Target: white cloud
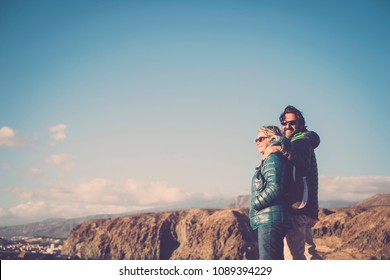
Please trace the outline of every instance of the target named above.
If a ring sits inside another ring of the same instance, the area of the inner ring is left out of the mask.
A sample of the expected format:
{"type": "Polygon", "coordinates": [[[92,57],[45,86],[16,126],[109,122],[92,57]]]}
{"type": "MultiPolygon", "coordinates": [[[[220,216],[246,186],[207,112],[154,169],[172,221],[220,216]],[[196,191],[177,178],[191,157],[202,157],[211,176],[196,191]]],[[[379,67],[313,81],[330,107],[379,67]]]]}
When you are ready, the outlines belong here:
{"type": "Polygon", "coordinates": [[[13,147],[26,145],[26,141],[16,135],[15,131],[11,128],[5,126],[1,128],[0,129],[0,146],[13,147]]]}
{"type": "Polygon", "coordinates": [[[336,176],[331,177],[329,176],[319,176],[319,199],[323,201],[332,200],[341,200],[354,202],[363,200],[367,198],[376,194],[382,194],[390,192],[390,176],[352,176],[348,177],[336,176]]]}
{"type": "Polygon", "coordinates": [[[43,171],[37,168],[33,167],[30,168],[29,167],[26,171],[26,174],[32,177],[39,177],[43,175],[43,171]]]}
{"type": "Polygon", "coordinates": [[[162,203],[170,203],[183,201],[191,196],[191,194],[183,192],[181,189],[169,186],[166,182],[155,181],[148,184],[137,182],[133,180],[128,180],[127,184],[125,189],[128,195],[129,195],[140,205],[150,205],[162,203]]]}
{"type": "Polygon", "coordinates": [[[76,168],[76,163],[73,161],[72,157],[63,153],[59,154],[55,154],[50,156],[45,159],[46,163],[53,165],[61,166],[63,169],[68,171],[76,168]]]}
{"type": "Polygon", "coordinates": [[[47,210],[46,203],[42,201],[31,201],[26,203],[20,204],[16,206],[9,209],[9,212],[14,215],[18,217],[24,218],[29,217],[27,218],[38,216],[43,216],[45,215],[47,210]]]}
{"type": "Polygon", "coordinates": [[[120,203],[121,199],[121,195],[120,188],[114,185],[111,181],[101,178],[96,178],[90,181],[83,182],[76,187],[71,190],[72,194],[72,200],[84,203],[97,204],[115,204],[120,203]]]}
{"type": "Polygon", "coordinates": [[[46,162],[50,164],[56,165],[60,165],[64,163],[69,157],[65,154],[54,154],[56,155],[52,155],[47,158],[46,157],[46,162]]]}
{"type": "Polygon", "coordinates": [[[67,162],[64,164],[63,164],[62,168],[67,171],[69,171],[74,170],[77,166],[77,164],[73,161],[69,161],[67,162]]]}
{"type": "Polygon", "coordinates": [[[116,184],[109,180],[102,178],[96,178],[89,181],[85,181],[73,186],[68,187],[64,186],[51,187],[36,195],[40,198],[63,201],[64,200],[72,203],[108,205],[112,205],[121,206],[121,209],[130,205],[136,207],[141,208],[183,201],[196,195],[181,191],[180,189],[169,186],[167,182],[159,182],[157,181],[148,183],[138,182],[134,180],[128,180],[126,185],[116,184]]]}
{"type": "Polygon", "coordinates": [[[178,188],[170,186],[167,182],[154,181],[148,183],[129,180],[123,184],[117,184],[108,179],[100,178],[96,178],[73,185],[67,185],[63,183],[33,191],[29,189],[24,189],[18,188],[14,190],[15,195],[21,201],[18,205],[4,210],[2,214],[8,216],[3,221],[11,221],[31,219],[36,221],[52,217],[62,217],[66,218],[77,217],[99,214],[110,214],[121,213],[161,206],[193,200],[199,200],[199,198],[210,199],[213,197],[209,194],[197,193],[187,193],[178,188]]]}
{"type": "Polygon", "coordinates": [[[67,126],[64,124],[58,124],[49,128],[49,129],[52,133],[52,137],[53,139],[58,141],[65,140],[66,138],[65,129],[66,131],[67,126]]]}

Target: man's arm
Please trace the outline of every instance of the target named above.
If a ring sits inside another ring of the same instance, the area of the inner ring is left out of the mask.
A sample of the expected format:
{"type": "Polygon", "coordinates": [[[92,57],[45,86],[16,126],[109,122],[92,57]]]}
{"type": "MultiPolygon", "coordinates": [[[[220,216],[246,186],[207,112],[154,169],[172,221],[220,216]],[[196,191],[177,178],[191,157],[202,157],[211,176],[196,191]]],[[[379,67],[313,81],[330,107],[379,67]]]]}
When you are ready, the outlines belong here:
{"type": "Polygon", "coordinates": [[[309,131],[304,133],[300,136],[292,141],[284,136],[281,141],[281,146],[271,146],[266,149],[262,159],[266,159],[270,154],[279,152],[288,159],[301,171],[302,175],[306,174],[310,171],[311,165],[312,154],[315,148],[319,146],[320,142],[320,137],[315,131],[309,131]]]}

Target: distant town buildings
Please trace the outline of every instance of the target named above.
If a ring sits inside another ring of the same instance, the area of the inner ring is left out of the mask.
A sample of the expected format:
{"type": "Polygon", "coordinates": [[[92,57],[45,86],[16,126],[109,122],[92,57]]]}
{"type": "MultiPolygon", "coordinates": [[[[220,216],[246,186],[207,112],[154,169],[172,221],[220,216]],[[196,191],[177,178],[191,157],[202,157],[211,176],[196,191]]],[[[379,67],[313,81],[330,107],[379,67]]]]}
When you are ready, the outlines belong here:
{"type": "Polygon", "coordinates": [[[0,259],[4,260],[7,259],[54,259],[63,258],[61,255],[62,246],[63,246],[64,239],[60,239],[48,237],[15,237],[10,240],[0,238],[0,259]]]}

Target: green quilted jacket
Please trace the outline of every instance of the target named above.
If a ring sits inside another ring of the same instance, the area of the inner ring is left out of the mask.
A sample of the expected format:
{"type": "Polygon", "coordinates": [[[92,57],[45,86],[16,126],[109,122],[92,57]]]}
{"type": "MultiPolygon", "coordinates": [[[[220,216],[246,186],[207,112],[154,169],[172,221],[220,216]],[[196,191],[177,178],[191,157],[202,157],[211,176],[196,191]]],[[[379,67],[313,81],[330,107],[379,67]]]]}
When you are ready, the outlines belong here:
{"type": "MultiPolygon", "coordinates": [[[[285,201],[285,183],[288,179],[287,169],[289,161],[279,153],[275,153],[267,157],[256,170],[252,179],[251,194],[251,200],[249,212],[251,228],[256,230],[258,227],[270,224],[283,223],[291,226],[291,217],[285,201]]],[[[272,142],[271,145],[280,145],[280,143],[272,142]]]]}

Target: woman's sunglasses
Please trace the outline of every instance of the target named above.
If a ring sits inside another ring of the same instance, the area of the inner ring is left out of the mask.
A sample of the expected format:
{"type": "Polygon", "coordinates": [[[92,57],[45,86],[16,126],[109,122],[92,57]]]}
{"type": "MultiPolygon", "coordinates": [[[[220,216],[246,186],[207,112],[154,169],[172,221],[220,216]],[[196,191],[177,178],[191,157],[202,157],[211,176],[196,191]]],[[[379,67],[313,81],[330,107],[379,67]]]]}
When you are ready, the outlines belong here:
{"type": "Polygon", "coordinates": [[[260,142],[260,144],[263,140],[267,138],[268,137],[259,137],[255,139],[256,144],[258,142],[260,142]]]}

